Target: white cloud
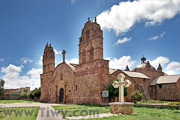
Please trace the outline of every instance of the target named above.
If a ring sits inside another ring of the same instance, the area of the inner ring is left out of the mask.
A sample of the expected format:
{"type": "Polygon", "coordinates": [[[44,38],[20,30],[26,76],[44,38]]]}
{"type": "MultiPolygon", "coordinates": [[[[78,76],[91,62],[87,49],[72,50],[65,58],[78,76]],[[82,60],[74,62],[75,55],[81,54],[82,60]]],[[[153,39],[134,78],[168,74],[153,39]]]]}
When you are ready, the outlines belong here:
{"type": "Polygon", "coordinates": [[[165,34],[165,32],[162,32],[158,37],[158,35],[150,38],[147,40],[157,40],[159,38],[163,38],[163,37],[165,34]]]}
{"type": "Polygon", "coordinates": [[[21,71],[23,67],[22,65],[20,66],[16,66],[11,64],[10,63],[8,67],[1,67],[1,72],[4,73],[17,73],[21,72],[21,71]]]}
{"type": "Polygon", "coordinates": [[[27,75],[29,75],[33,78],[39,78],[40,74],[42,73],[42,69],[38,69],[32,68],[31,70],[27,72],[27,75]]]}
{"type": "Polygon", "coordinates": [[[150,64],[155,67],[158,67],[159,64],[163,65],[162,66],[170,62],[169,58],[161,56],[158,57],[152,61],[150,61],[150,64]]]}
{"type": "Polygon", "coordinates": [[[154,25],[162,23],[165,19],[170,19],[174,17],[175,15],[180,13],[180,0],[133,0],[135,1],[130,2],[132,1],[119,2],[119,4],[118,5],[114,5],[109,9],[104,11],[97,16],[97,21],[101,26],[104,29],[113,30],[115,31],[117,35],[121,33],[123,33],[129,31],[135,23],[145,22],[146,25],[154,25]]]}
{"type": "Polygon", "coordinates": [[[79,64],[79,59],[78,58],[74,58],[72,59],[68,61],[69,60],[65,61],[68,63],[79,64]]]}
{"type": "Polygon", "coordinates": [[[118,58],[113,58],[111,61],[110,58],[105,58],[109,60],[110,60],[109,65],[110,68],[119,69],[123,69],[124,70],[127,64],[130,68],[131,67],[136,63],[136,61],[132,60],[130,56],[122,56],[121,58],[117,59],[118,58]]]}
{"type": "Polygon", "coordinates": [[[173,70],[168,70],[170,71],[165,71],[165,73],[169,75],[173,75],[178,74],[173,70]]]}
{"type": "Polygon", "coordinates": [[[165,69],[166,71],[166,73],[171,74],[176,74],[179,70],[180,72],[180,62],[173,61],[169,63],[165,69]]]}
{"type": "Polygon", "coordinates": [[[179,62],[174,61],[170,62],[166,68],[166,70],[176,70],[176,71],[180,70],[180,62],[179,62]]]}
{"type": "Polygon", "coordinates": [[[149,40],[156,40],[160,37],[159,36],[155,36],[148,39],[149,40]]]}
{"type": "Polygon", "coordinates": [[[1,57],[0,62],[3,62],[4,60],[4,58],[2,58],[1,57]]]}
{"type": "Polygon", "coordinates": [[[151,65],[157,68],[159,64],[160,63],[163,67],[164,65],[165,70],[164,68],[164,72],[168,74],[169,75],[171,75],[180,73],[180,62],[174,61],[169,61],[171,60],[167,57],[160,56],[158,57],[152,61],[150,61],[151,65]]]}
{"type": "Polygon", "coordinates": [[[42,65],[43,56],[40,56],[40,58],[38,62],[36,63],[39,64],[41,67],[42,65]]]}
{"type": "Polygon", "coordinates": [[[61,51],[57,51],[55,48],[54,51],[56,55],[60,55],[62,52],[61,51]]]}
{"type": "Polygon", "coordinates": [[[71,4],[76,4],[74,3],[78,0],[71,0],[71,4]]]}
{"type": "Polygon", "coordinates": [[[163,38],[163,37],[166,33],[167,32],[162,32],[160,35],[161,38],[163,38]]]}
{"type": "Polygon", "coordinates": [[[117,39],[119,40],[115,43],[113,44],[115,45],[122,44],[131,40],[133,38],[129,38],[125,37],[122,39],[117,39]]]}
{"type": "Polygon", "coordinates": [[[40,74],[40,69],[31,68],[33,69],[28,72],[27,71],[27,75],[30,75],[30,77],[25,75],[23,76],[20,75],[21,71],[22,73],[23,66],[21,65],[22,66],[17,66],[10,64],[6,67],[2,67],[1,70],[2,73],[6,73],[5,74],[2,78],[5,82],[5,88],[14,88],[27,87],[27,86],[31,87],[31,90],[35,88],[41,87],[40,86],[40,75],[38,78],[38,74],[40,74]]]}
{"type": "Polygon", "coordinates": [[[20,63],[25,64],[28,62],[31,63],[34,61],[30,59],[25,57],[23,57],[20,59],[20,63]]]}

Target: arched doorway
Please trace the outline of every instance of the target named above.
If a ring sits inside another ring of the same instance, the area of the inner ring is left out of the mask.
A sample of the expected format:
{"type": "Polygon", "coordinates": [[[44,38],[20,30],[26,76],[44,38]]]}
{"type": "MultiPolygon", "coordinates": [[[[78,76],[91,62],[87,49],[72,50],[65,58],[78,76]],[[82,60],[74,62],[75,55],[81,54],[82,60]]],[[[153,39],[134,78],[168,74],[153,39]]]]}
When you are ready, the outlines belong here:
{"type": "Polygon", "coordinates": [[[65,89],[61,88],[59,94],[59,103],[63,103],[64,99],[64,90],[65,89]]]}

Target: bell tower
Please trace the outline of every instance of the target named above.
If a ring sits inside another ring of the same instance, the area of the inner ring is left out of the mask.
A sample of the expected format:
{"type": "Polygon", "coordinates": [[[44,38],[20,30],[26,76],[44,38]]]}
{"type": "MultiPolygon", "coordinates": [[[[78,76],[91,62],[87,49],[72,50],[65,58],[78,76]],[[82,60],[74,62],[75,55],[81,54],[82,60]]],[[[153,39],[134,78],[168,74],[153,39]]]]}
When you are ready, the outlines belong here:
{"type": "Polygon", "coordinates": [[[89,20],[91,19],[89,17],[88,20],[85,24],[83,29],[82,30],[81,37],[79,39],[79,64],[87,63],[88,62],[97,60],[101,59],[102,61],[103,57],[103,31],[101,29],[99,23],[98,25],[95,17],[94,22],[89,20]]]}
{"type": "Polygon", "coordinates": [[[51,46],[52,45],[47,43],[47,45],[45,46],[43,58],[43,73],[46,73],[54,71],[55,67],[55,57],[53,49],[51,46]]]}

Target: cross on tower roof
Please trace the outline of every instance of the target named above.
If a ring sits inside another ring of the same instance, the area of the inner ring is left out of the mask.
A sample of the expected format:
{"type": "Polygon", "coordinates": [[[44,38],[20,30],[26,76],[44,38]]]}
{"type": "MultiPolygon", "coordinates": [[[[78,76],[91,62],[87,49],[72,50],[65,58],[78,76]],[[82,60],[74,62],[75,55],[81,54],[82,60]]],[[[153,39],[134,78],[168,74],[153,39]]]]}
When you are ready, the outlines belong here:
{"type": "Polygon", "coordinates": [[[95,16],[95,24],[97,22],[97,18],[95,16]]]}
{"type": "Polygon", "coordinates": [[[141,57],[141,63],[145,63],[146,59],[144,56],[144,54],[142,59],[141,57]]]}
{"type": "Polygon", "coordinates": [[[63,63],[65,63],[65,57],[66,51],[64,49],[62,53],[63,55],[63,63]]]}

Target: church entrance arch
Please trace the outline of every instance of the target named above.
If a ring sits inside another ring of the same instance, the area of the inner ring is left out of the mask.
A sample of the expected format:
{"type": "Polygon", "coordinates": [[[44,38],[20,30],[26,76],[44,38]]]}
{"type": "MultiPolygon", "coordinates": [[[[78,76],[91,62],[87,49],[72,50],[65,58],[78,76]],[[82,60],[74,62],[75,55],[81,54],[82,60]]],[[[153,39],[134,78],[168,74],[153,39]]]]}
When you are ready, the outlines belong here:
{"type": "Polygon", "coordinates": [[[64,90],[65,89],[61,88],[59,94],[59,103],[63,103],[64,99],[64,90]]]}

